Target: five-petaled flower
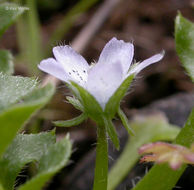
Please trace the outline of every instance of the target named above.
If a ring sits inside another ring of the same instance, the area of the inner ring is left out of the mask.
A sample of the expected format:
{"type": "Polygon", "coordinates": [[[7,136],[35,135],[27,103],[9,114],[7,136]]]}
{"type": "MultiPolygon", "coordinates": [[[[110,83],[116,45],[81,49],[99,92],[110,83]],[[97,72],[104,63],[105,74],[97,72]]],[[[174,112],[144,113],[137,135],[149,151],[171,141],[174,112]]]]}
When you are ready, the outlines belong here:
{"type": "Polygon", "coordinates": [[[74,51],[71,47],[67,45],[63,46],[58,46],[53,48],[53,53],[56,58],[49,58],[42,61],[39,65],[39,69],[54,76],[59,79],[69,84],[73,81],[81,86],[89,92],[97,101],[100,105],[103,110],[104,110],[107,103],[110,98],[116,91],[125,79],[129,76],[133,74],[135,75],[150,64],[160,61],[164,57],[164,52],[155,55],[149,58],[138,64],[132,64],[133,57],[134,53],[134,47],[132,43],[127,43],[122,40],[117,40],[115,37],[106,44],[101,54],[97,63],[89,66],[85,59],[79,54],[74,51]]]}
{"type": "Polygon", "coordinates": [[[189,150],[188,148],[187,148],[183,146],[174,144],[171,144],[163,142],[158,142],[154,143],[151,143],[143,145],[139,150],[139,153],[142,154],[147,154],[141,158],[141,162],[152,162],[161,163],[168,162],[171,168],[175,170],[179,168],[184,163],[190,164],[194,164],[194,143],[189,150]]]}

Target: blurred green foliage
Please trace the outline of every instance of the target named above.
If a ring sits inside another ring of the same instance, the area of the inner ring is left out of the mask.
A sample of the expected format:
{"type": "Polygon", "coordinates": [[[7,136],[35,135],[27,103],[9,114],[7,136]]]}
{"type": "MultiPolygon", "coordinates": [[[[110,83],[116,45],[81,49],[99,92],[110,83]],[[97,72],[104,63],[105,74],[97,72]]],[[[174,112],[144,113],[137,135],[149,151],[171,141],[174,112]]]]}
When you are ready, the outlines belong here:
{"type": "MultiPolygon", "coordinates": [[[[55,91],[54,85],[49,84],[43,87],[38,87],[38,81],[33,78],[17,76],[11,76],[13,73],[13,64],[12,55],[7,50],[0,50],[0,128],[0,190],[11,190],[15,189],[16,179],[20,172],[25,166],[27,164],[31,162],[36,162],[37,166],[37,175],[35,176],[25,184],[24,184],[18,188],[24,190],[34,189],[38,190],[43,188],[46,182],[57,172],[66,165],[71,153],[71,144],[68,136],[56,143],[55,131],[44,133],[30,135],[24,134],[18,134],[24,127],[27,123],[45,104],[49,102],[55,91]]],[[[0,22],[0,34],[2,35],[5,31],[23,11],[23,8],[11,3],[9,4],[0,4],[0,13],[3,14],[0,18],[2,22],[0,22]],[[9,8],[5,7],[9,5],[9,8]]]]}
{"type": "MultiPolygon", "coordinates": [[[[190,76],[193,81],[194,77],[194,42],[194,24],[189,21],[186,19],[179,13],[176,18],[175,25],[175,34],[176,46],[177,52],[180,58],[183,65],[187,71],[188,75],[190,76]]],[[[175,171],[170,168],[167,164],[164,164],[160,165],[155,165],[148,173],[137,185],[133,190],[171,190],[176,184],[178,180],[179,179],[186,168],[186,165],[183,165],[180,169],[175,171]],[[163,183],[160,182],[162,181],[163,183]]],[[[174,141],[175,144],[179,144],[188,147],[192,146],[191,145],[194,141],[194,107],[185,125],[178,135],[174,141]]]]}

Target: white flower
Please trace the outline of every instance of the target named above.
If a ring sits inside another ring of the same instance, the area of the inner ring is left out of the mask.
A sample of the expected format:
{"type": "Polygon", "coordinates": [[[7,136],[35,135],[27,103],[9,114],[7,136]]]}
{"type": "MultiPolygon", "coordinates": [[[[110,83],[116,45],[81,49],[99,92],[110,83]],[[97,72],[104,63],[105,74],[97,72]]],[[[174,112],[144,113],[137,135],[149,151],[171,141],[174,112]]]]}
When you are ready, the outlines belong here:
{"type": "Polygon", "coordinates": [[[98,61],[94,66],[90,67],[85,59],[79,54],[74,51],[71,47],[67,45],[63,46],[58,46],[53,48],[53,53],[56,58],[49,58],[44,60],[38,65],[39,69],[54,76],[59,79],[65,82],[69,83],[70,81],[74,81],[87,90],[90,94],[94,96],[104,110],[106,104],[110,98],[122,83],[128,76],[132,74],[136,74],[149,65],[156,62],[160,61],[164,56],[164,52],[155,55],[134,66],[130,69],[134,53],[134,47],[132,43],[127,43],[122,40],[117,40],[116,38],[112,38],[105,46],[102,52],[98,61]]]}

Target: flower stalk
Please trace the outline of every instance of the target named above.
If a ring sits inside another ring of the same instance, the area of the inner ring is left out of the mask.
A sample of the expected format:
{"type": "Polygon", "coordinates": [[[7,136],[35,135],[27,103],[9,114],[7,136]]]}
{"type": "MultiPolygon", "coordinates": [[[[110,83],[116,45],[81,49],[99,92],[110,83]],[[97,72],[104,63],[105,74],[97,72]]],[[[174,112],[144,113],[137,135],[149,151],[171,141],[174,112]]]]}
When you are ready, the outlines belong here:
{"type": "Polygon", "coordinates": [[[104,126],[100,126],[98,127],[97,128],[97,142],[96,155],[96,159],[95,172],[94,179],[93,190],[99,190],[101,189],[106,190],[107,188],[108,169],[108,145],[107,140],[106,131],[104,126]]]}
{"type": "Polygon", "coordinates": [[[98,124],[97,133],[98,133],[97,142],[97,150],[96,161],[95,176],[93,190],[107,190],[108,164],[108,151],[107,138],[106,134],[108,135],[116,148],[119,149],[119,140],[112,120],[115,116],[118,113],[124,125],[129,133],[131,133],[131,129],[126,120],[126,117],[122,111],[118,112],[120,107],[120,103],[127,91],[134,77],[142,70],[148,66],[161,60],[164,55],[164,51],[145,60],[138,64],[132,62],[134,53],[134,47],[132,43],[121,40],[117,40],[116,38],[112,38],[105,46],[101,53],[97,63],[95,64],[89,65],[86,60],[69,46],[69,45],[53,47],[53,53],[55,58],[49,58],[41,61],[38,66],[40,70],[50,74],[63,81],[64,81],[74,94],[75,98],[68,98],[68,101],[75,107],[84,113],[78,117],[68,121],[59,121],[54,123],[58,126],[68,127],[79,124],[85,119],[90,118],[98,124]]]}

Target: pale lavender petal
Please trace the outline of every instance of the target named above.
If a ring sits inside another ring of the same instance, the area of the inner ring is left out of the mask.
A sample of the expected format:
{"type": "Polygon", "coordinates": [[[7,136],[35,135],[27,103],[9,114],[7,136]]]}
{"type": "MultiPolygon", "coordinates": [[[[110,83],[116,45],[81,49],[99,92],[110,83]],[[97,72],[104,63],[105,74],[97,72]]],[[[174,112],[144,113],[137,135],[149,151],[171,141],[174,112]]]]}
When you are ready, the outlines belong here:
{"type": "Polygon", "coordinates": [[[121,65],[122,64],[117,64],[115,63],[111,65],[107,64],[97,64],[90,69],[88,76],[88,80],[86,84],[86,89],[94,96],[104,110],[106,103],[107,103],[109,99],[117,89],[119,87],[123,80],[123,71],[121,65]]]}
{"type": "Polygon", "coordinates": [[[136,73],[136,74],[138,73],[146,67],[161,60],[164,56],[164,52],[165,53],[163,50],[160,54],[157,54],[147,59],[140,63],[131,70],[129,71],[128,75],[133,74],[131,73],[136,73]]]}
{"type": "Polygon", "coordinates": [[[56,61],[56,60],[52,58],[47,58],[49,59],[46,59],[40,62],[40,64],[38,66],[39,69],[49,74],[54,76],[59,79],[66,82],[70,79],[68,75],[64,70],[64,69],[61,64],[56,61]]]}
{"type": "Polygon", "coordinates": [[[62,66],[71,79],[83,86],[86,82],[87,81],[88,73],[89,66],[85,59],[79,54],[75,51],[69,46],[65,45],[67,46],[58,46],[53,48],[53,53],[56,59],[62,66]]]}
{"type": "Polygon", "coordinates": [[[120,63],[122,66],[124,76],[128,71],[130,67],[133,58],[134,52],[134,47],[132,43],[127,43],[122,40],[117,40],[116,38],[112,38],[105,46],[104,49],[103,49],[99,59],[98,64],[109,64],[120,63]]]}

